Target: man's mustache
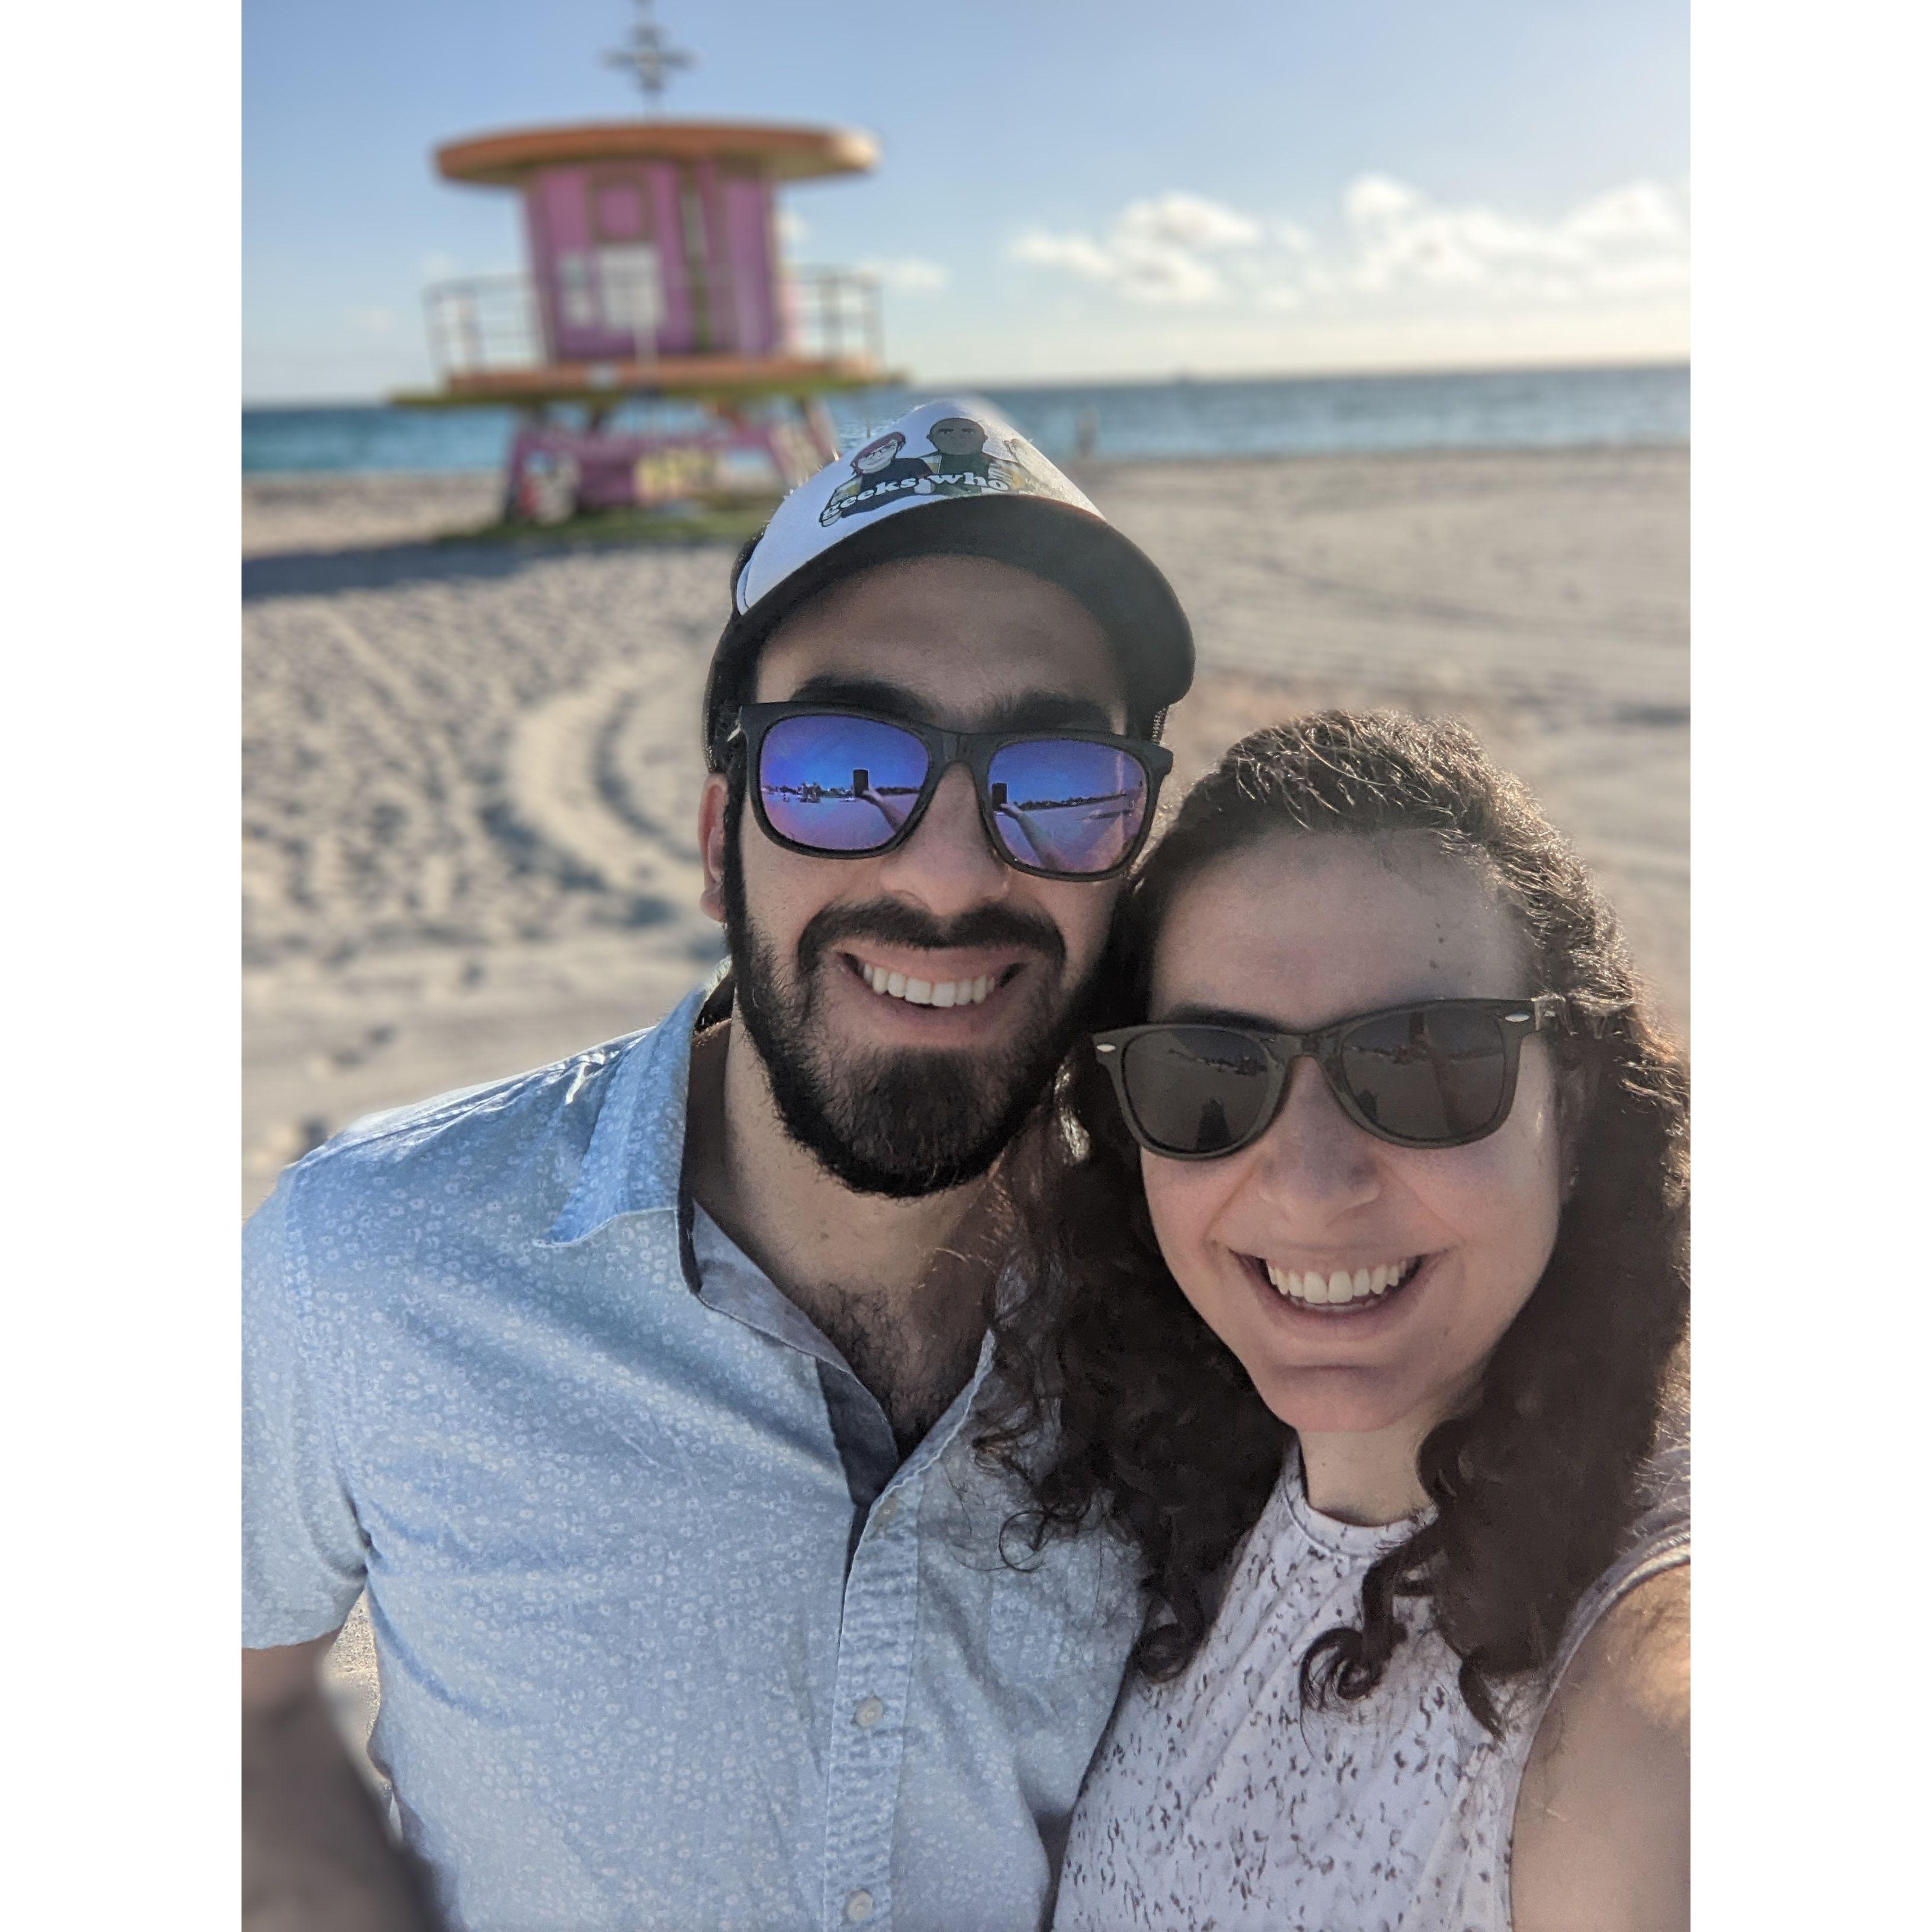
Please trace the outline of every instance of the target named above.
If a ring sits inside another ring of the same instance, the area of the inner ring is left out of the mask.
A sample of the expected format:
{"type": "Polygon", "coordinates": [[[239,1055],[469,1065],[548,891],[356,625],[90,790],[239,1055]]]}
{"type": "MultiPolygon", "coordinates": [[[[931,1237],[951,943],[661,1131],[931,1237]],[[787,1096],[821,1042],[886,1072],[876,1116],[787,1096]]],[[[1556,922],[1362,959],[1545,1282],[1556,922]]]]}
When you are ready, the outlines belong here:
{"type": "Polygon", "coordinates": [[[1012,946],[1037,954],[1056,970],[1065,962],[1065,944],[1059,930],[1046,916],[997,905],[979,906],[950,921],[940,921],[900,902],[883,901],[868,904],[827,907],[808,921],[798,942],[797,954],[802,973],[811,974],[828,949],[841,942],[867,938],[884,944],[932,950],[1012,946]]]}

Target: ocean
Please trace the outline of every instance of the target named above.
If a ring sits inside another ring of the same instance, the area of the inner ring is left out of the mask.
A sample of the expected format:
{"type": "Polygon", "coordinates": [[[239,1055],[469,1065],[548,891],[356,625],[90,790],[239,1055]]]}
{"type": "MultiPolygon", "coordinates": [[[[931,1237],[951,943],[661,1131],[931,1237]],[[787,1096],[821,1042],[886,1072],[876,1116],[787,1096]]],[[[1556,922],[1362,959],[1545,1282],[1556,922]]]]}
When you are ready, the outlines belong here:
{"type": "MultiPolygon", "coordinates": [[[[1198,379],[1054,386],[982,386],[973,392],[994,403],[1048,456],[1062,461],[1078,452],[1084,433],[1095,458],[1192,458],[1423,450],[1688,444],[1690,374],[1684,364],[1635,367],[1262,379],[1198,379]]],[[[368,470],[447,472],[496,468],[506,454],[515,419],[509,410],[409,410],[382,405],[244,407],[242,414],[244,473],[368,470]]],[[[932,392],[894,388],[857,392],[828,400],[848,448],[932,392]]]]}

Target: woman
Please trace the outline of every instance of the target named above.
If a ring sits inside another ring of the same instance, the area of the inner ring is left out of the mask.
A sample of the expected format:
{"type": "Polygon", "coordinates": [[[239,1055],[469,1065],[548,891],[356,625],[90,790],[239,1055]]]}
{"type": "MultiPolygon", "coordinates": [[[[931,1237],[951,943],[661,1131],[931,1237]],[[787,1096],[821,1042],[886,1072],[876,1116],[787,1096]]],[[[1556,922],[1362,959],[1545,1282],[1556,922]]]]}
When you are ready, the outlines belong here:
{"type": "Polygon", "coordinates": [[[1610,912],[1526,794],[1454,724],[1330,712],[1252,735],[1194,789],[1130,895],[1123,1018],[1067,1077],[1072,1121],[1034,1206],[1060,1290],[1008,1312],[1000,1345],[1024,1398],[986,1448],[1020,1469],[1028,1426],[1058,1412],[1051,1460],[1030,1469],[1034,1543],[1104,1514],[1135,1540],[1145,1564],[1151,1616],[1072,1824],[1054,1923],[1061,1928],[1168,1926],[1450,1928],[1663,1928],[1688,1923],[1688,1514],[1678,1411],[1686,1311],[1686,1102],[1682,1069],[1646,1019],[1610,912]]]}

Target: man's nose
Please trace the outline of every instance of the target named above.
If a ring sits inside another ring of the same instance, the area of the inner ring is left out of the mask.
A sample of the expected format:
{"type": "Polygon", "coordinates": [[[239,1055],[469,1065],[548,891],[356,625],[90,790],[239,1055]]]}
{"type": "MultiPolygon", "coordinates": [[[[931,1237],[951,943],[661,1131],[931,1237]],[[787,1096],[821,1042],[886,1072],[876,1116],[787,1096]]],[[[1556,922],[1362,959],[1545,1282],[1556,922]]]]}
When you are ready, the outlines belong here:
{"type": "Polygon", "coordinates": [[[880,882],[889,892],[941,918],[952,916],[972,907],[1006,896],[1014,874],[992,850],[980,816],[971,776],[964,765],[956,764],[944,773],[924,816],[908,841],[880,860],[880,882]]]}
{"type": "Polygon", "coordinates": [[[1321,1070],[1311,1058],[1295,1061],[1282,1108],[1260,1142],[1256,1175],[1271,1198],[1309,1214],[1334,1215],[1368,1204],[1382,1190],[1378,1143],[1343,1112],[1321,1070]]]}

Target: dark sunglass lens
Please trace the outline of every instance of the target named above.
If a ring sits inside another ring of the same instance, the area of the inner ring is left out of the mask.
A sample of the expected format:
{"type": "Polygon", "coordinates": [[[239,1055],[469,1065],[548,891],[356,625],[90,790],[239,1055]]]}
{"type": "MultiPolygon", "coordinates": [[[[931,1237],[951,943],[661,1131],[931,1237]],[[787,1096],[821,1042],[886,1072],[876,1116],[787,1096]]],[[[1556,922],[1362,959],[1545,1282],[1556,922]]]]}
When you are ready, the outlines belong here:
{"type": "Polygon", "coordinates": [[[1132,1112],[1145,1136],[1163,1150],[1180,1154],[1207,1155],[1227,1152],[1250,1137],[1262,1123],[1270,1096],[1272,1064],[1260,1045],[1239,1032],[1222,1028],[1177,1026],[1139,1035],[1123,1052],[1122,1076],[1132,1112]]]}
{"type": "Polygon", "coordinates": [[[913,811],[927,775],[928,753],[917,737],[893,725],[856,717],[810,715],[781,718],[766,731],[761,745],[758,780],[764,813],[775,832],[799,844],[829,853],[862,853],[888,844],[913,811]]]}
{"type": "Polygon", "coordinates": [[[1112,870],[1130,853],[1144,823],[1149,801],[1147,773],[1136,758],[1109,746],[1075,740],[1040,740],[1004,746],[993,755],[988,768],[990,800],[999,838],[1007,853],[1021,864],[1068,875],[1095,874],[1112,870]]]}
{"type": "Polygon", "coordinates": [[[1356,1104],[1369,1121],[1394,1136],[1418,1143],[1448,1144],[1478,1137],[1498,1124],[1507,1077],[1507,1054],[1499,1022],[1489,1011],[1451,1006],[1378,1017],[1351,1028],[1340,1044],[1342,1076],[1356,1104]]]}

